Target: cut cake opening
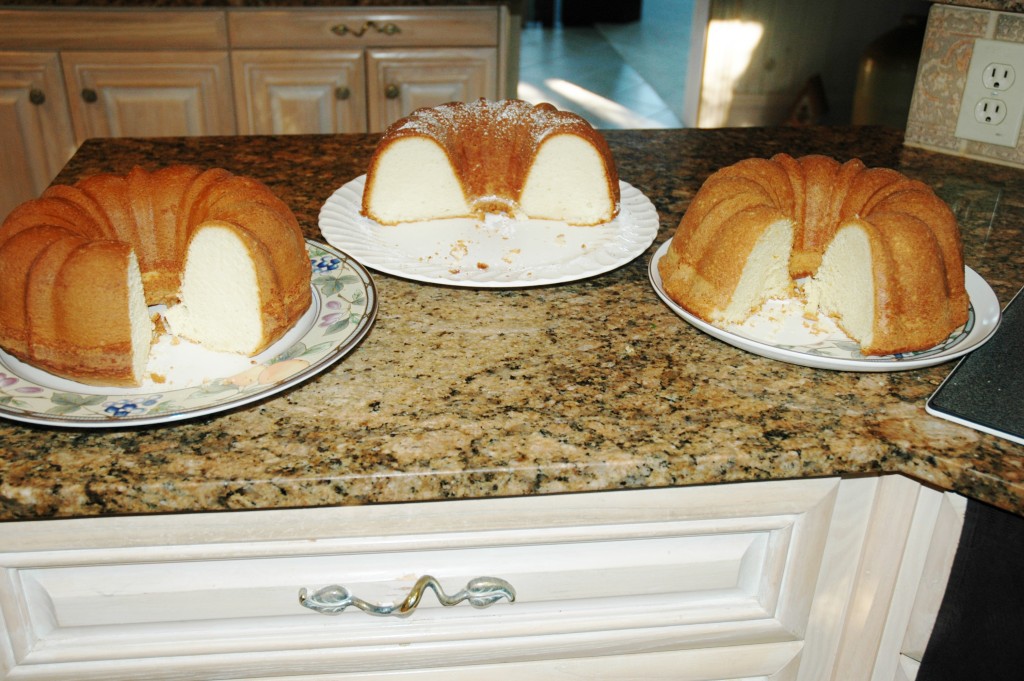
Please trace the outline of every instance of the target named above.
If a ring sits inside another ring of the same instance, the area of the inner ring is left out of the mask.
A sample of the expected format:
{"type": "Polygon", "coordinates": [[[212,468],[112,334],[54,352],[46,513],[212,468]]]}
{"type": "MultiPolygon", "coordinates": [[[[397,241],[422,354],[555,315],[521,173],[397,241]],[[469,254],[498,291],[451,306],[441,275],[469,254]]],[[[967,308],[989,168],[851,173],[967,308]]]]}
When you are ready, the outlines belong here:
{"type": "Polygon", "coordinates": [[[532,218],[566,221],[570,224],[595,225],[612,220],[615,206],[604,170],[604,161],[592,144],[574,135],[560,134],[551,136],[542,143],[536,154],[520,196],[520,206],[523,212],[532,218]]]}
{"type": "Polygon", "coordinates": [[[145,375],[148,358],[153,337],[153,324],[146,301],[141,273],[137,258],[134,252],[130,252],[127,273],[128,298],[133,378],[136,383],[140,383],[145,375]]]}
{"type": "Polygon", "coordinates": [[[818,311],[833,318],[847,335],[865,347],[870,347],[873,339],[875,296],[870,242],[863,228],[855,225],[847,225],[838,230],[835,236],[824,252],[820,266],[814,275],[805,285],[809,302],[817,307],[818,311]]]}
{"type": "Polygon", "coordinates": [[[407,137],[395,141],[377,161],[371,204],[367,207],[369,214],[382,224],[471,215],[472,211],[466,200],[461,184],[444,150],[435,142],[423,137],[407,137]]]}
{"type": "Polygon", "coordinates": [[[740,278],[727,307],[719,313],[721,321],[728,323],[742,323],[769,299],[790,297],[793,289],[789,273],[789,264],[793,243],[793,222],[787,219],[779,219],[772,223],[760,236],[749,253],[740,278]]]}
{"type": "Polygon", "coordinates": [[[261,306],[256,271],[247,247],[231,228],[209,223],[200,227],[193,236],[188,248],[178,303],[167,310],[166,319],[172,333],[193,341],[211,350],[230,352],[252,355],[260,348],[263,337],[261,306]]]}
{"type": "Polygon", "coordinates": [[[870,347],[874,333],[875,298],[871,245],[862,225],[851,224],[840,228],[824,252],[819,266],[813,275],[800,281],[802,289],[793,286],[789,271],[789,262],[792,255],[793,226],[790,220],[778,220],[767,228],[758,239],[745,261],[740,279],[726,308],[718,312],[714,321],[742,325],[770,299],[803,298],[806,314],[822,314],[831,317],[844,333],[863,347],[870,347]]]}

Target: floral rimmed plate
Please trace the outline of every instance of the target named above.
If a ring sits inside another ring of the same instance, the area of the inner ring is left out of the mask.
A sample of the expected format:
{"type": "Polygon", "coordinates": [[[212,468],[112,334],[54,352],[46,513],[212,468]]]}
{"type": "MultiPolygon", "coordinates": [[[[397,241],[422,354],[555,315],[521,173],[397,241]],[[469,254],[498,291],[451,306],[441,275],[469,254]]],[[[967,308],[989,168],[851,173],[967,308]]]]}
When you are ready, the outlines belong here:
{"type": "Polygon", "coordinates": [[[611,222],[589,227],[570,226],[563,223],[543,220],[515,219],[490,214],[482,220],[468,218],[446,219],[384,226],[360,214],[366,177],[362,175],[340,187],[323,205],[319,217],[320,230],[327,242],[375,270],[420,282],[451,286],[509,288],[556,284],[584,279],[616,269],[643,253],[655,240],[659,226],[657,211],[649,199],[635,187],[620,181],[620,214],[611,222]]]}
{"type": "Polygon", "coordinates": [[[657,249],[649,264],[649,277],[655,291],[674,313],[709,335],[736,347],[772,359],[810,367],[844,371],[881,372],[915,369],[939,364],[963,355],[980,346],[992,336],[1001,321],[1001,310],[995,293],[983,278],[970,268],[965,268],[965,282],[970,301],[969,318],[964,326],[954,331],[946,340],[927,350],[884,356],[865,356],[860,353],[858,344],[851,340],[823,315],[813,322],[804,319],[802,307],[795,301],[769,301],[758,314],[743,324],[721,328],[710,324],[690,313],[669,298],[664,289],[656,266],[668,249],[670,240],[657,249]]]}
{"type": "Polygon", "coordinates": [[[136,388],[114,388],[90,386],[61,378],[30,366],[0,350],[0,417],[40,425],[85,428],[112,428],[171,423],[231,409],[278,393],[317,375],[352,351],[369,332],[377,313],[378,297],[370,274],[353,258],[328,246],[307,239],[306,246],[312,265],[311,285],[313,302],[303,317],[285,336],[255,358],[230,357],[193,348],[154,349],[149,366],[150,373],[159,361],[165,376],[136,388]]]}

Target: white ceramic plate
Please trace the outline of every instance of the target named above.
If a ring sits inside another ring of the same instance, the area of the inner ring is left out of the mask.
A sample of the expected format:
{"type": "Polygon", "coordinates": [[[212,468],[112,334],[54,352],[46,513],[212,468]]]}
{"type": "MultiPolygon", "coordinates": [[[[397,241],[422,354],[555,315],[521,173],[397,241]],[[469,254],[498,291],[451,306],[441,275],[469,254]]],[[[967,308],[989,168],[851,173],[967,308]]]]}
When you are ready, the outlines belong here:
{"type": "Polygon", "coordinates": [[[150,379],[138,388],[95,387],[64,379],[30,366],[0,350],[0,417],[41,425],[84,428],[111,428],[170,423],[220,412],[271,396],[317,375],[352,351],[370,330],[377,312],[377,293],[369,273],[352,258],[325,245],[307,240],[306,247],[313,266],[311,281],[313,301],[309,310],[284,337],[253,359],[207,352],[191,344],[158,343],[147,370],[152,373],[156,364],[165,378],[159,384],[150,379]]]}
{"type": "Polygon", "coordinates": [[[621,212],[612,222],[590,227],[569,226],[563,223],[541,220],[518,220],[496,215],[480,220],[462,218],[384,226],[360,214],[365,179],[363,175],[337,189],[327,200],[318,215],[321,232],[328,243],[348,253],[365,265],[382,272],[422,282],[454,286],[508,288],[544,285],[578,280],[607,272],[627,263],[647,249],[656,237],[659,225],[658,215],[651,201],[638,190],[625,182],[620,182],[621,212]]]}
{"type": "Polygon", "coordinates": [[[897,371],[927,367],[948,361],[976,349],[992,336],[1000,322],[1001,310],[994,292],[981,276],[969,268],[965,268],[966,286],[970,301],[969,319],[965,325],[951,334],[945,341],[927,350],[887,356],[864,356],[859,351],[859,347],[824,316],[812,324],[804,319],[802,308],[796,301],[769,301],[757,315],[743,324],[722,328],[710,324],[690,313],[673,301],[664,291],[657,264],[667,251],[670,242],[666,242],[657,249],[650,263],[649,276],[655,291],[674,313],[704,332],[735,347],[769,358],[798,365],[835,370],[869,372],[897,371]]]}

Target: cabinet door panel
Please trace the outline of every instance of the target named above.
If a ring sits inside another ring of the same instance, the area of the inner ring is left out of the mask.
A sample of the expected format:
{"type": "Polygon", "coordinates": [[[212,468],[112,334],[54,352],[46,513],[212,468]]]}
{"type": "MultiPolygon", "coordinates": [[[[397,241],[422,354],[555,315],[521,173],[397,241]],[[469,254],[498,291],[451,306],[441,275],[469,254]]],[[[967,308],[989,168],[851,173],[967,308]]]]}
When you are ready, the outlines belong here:
{"type": "Polygon", "coordinates": [[[520,678],[562,666],[565,660],[599,659],[576,669],[588,678],[622,678],[616,672],[646,653],[666,653],[665,660],[693,664],[694,679],[767,677],[797,660],[803,648],[801,639],[833,517],[837,480],[823,480],[695,489],[366,508],[339,508],[225,517],[217,514],[4,526],[0,530],[0,548],[0,567],[0,656],[16,661],[17,673],[83,681],[138,678],[159,663],[162,679],[275,677],[325,670],[354,675],[431,669],[434,678],[472,678],[471,668],[503,663],[522,665],[520,678]],[[482,611],[464,604],[446,609],[428,592],[409,618],[376,618],[352,608],[330,618],[300,606],[298,588],[343,584],[356,597],[380,604],[400,602],[424,573],[435,576],[450,595],[482,576],[506,578],[517,592],[514,604],[501,599],[482,611]]]}
{"type": "Polygon", "coordinates": [[[235,85],[235,100],[240,134],[352,133],[366,131],[364,59],[360,50],[334,51],[233,51],[232,66],[235,85]]]}
{"type": "Polygon", "coordinates": [[[0,221],[19,203],[40,194],[74,152],[75,147],[58,58],[55,53],[1,53],[0,58],[0,139],[3,152],[0,156],[0,177],[5,178],[0,192],[0,221]]]}
{"type": "Polygon", "coordinates": [[[227,52],[159,53],[67,52],[62,57],[75,132],[79,141],[92,137],[129,136],[134,137],[169,136],[229,135],[235,133],[229,62],[227,52]]]}
{"type": "Polygon", "coordinates": [[[399,50],[372,49],[367,51],[369,125],[372,131],[382,131],[391,123],[417,108],[437,105],[452,101],[471,101],[482,97],[497,98],[497,53],[495,49],[481,48],[477,49],[399,50]]]}

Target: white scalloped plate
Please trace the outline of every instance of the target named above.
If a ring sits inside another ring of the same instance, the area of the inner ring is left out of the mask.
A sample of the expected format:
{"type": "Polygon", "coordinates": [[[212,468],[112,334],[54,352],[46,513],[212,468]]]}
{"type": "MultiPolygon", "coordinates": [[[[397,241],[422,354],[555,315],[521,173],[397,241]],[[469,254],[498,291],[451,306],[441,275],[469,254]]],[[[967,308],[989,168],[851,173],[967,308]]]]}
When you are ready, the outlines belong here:
{"type": "Polygon", "coordinates": [[[0,417],[40,425],[85,428],[112,428],[171,423],[227,410],[272,396],[327,369],[357,347],[370,330],[377,313],[378,297],[369,272],[351,257],[308,239],[305,246],[313,266],[311,281],[313,301],[309,309],[288,333],[255,358],[230,357],[193,347],[154,349],[148,369],[151,373],[156,362],[167,372],[162,384],[149,379],[138,388],[103,387],[86,385],[58,377],[26,364],[0,350],[0,417]]]}
{"type": "Polygon", "coordinates": [[[365,265],[382,272],[417,281],[451,286],[513,288],[562,283],[591,277],[620,267],[644,252],[656,238],[659,222],[655,206],[639,190],[620,180],[621,212],[612,222],[590,227],[579,227],[546,220],[517,220],[495,215],[479,220],[465,218],[437,220],[384,226],[360,214],[365,179],[363,175],[338,188],[325,202],[318,217],[321,231],[328,243],[348,253],[365,265]]]}
{"type": "Polygon", "coordinates": [[[993,335],[1001,320],[1001,310],[995,293],[983,278],[970,268],[965,268],[965,282],[970,301],[969,318],[964,326],[956,330],[944,341],[927,350],[884,356],[864,356],[859,351],[859,345],[844,334],[825,316],[811,323],[804,319],[802,307],[795,301],[770,301],[753,317],[742,325],[731,325],[727,328],[714,326],[690,313],[670,298],[664,290],[657,265],[668,249],[670,240],[657,249],[649,264],[649,277],[655,291],[674,313],[705,333],[736,347],[771,359],[809,367],[844,371],[881,372],[915,369],[939,364],[963,355],[979,347],[993,335]]]}

